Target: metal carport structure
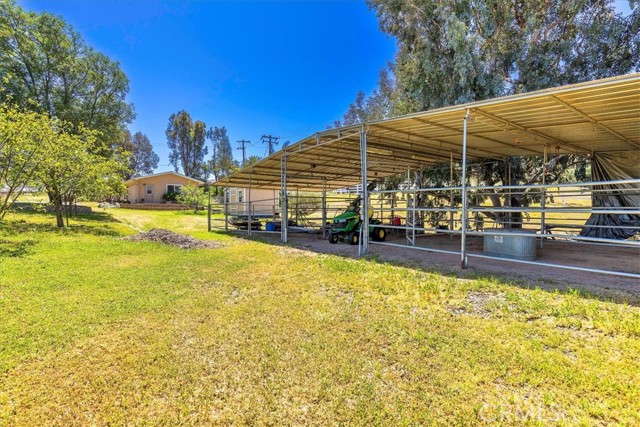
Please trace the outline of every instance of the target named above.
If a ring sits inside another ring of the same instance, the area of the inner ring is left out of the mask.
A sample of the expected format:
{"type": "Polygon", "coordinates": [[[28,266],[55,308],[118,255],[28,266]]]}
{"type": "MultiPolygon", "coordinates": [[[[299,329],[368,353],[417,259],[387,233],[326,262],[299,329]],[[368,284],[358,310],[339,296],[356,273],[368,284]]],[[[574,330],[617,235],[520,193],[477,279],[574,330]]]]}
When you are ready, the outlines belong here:
{"type": "MultiPolygon", "coordinates": [[[[278,189],[282,192],[282,241],[287,243],[287,187],[295,187],[300,190],[325,192],[359,184],[363,187],[362,213],[368,211],[367,182],[436,164],[459,162],[463,165],[460,186],[444,189],[461,192],[462,202],[458,209],[461,220],[461,245],[458,253],[463,267],[467,264],[466,244],[469,184],[466,176],[467,162],[482,159],[500,160],[513,156],[542,156],[546,159],[548,153],[588,156],[596,153],[627,152],[636,157],[640,151],[640,73],[611,78],[465,104],[318,132],[215,183],[224,187],[247,187],[278,189]]],[[[640,188],[640,175],[630,180],[608,183],[629,185],[640,188]]],[[[370,241],[361,239],[360,254],[367,254],[370,241]]],[[[623,211],[632,215],[640,215],[640,205],[623,211]]],[[[640,242],[628,241],[627,246],[640,247],[640,242]]],[[[364,230],[368,224],[368,216],[363,214],[364,230]]],[[[614,273],[640,278],[638,274],[614,273]]],[[[586,183],[594,188],[596,183],[586,183]]]]}

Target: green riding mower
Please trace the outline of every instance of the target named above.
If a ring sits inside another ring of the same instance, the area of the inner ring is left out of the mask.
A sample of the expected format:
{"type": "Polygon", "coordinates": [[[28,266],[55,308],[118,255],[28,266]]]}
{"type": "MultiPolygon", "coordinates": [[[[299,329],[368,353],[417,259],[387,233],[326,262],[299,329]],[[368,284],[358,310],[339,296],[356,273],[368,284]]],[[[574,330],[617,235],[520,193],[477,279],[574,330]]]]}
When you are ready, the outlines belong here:
{"type": "MultiPolygon", "coordinates": [[[[334,217],[329,234],[328,239],[331,244],[335,244],[342,240],[356,246],[359,242],[362,223],[360,215],[360,210],[361,196],[358,196],[349,206],[346,211],[334,217]]],[[[387,230],[382,225],[380,220],[372,218],[373,210],[369,209],[369,234],[373,241],[385,241],[387,234],[387,230]]]]}

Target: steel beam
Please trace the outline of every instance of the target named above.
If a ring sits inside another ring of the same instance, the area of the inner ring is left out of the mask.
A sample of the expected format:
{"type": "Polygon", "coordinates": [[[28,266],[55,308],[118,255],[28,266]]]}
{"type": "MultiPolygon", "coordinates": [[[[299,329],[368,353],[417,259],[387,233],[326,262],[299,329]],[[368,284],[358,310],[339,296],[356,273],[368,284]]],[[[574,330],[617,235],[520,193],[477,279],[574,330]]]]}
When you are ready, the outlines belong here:
{"type": "Polygon", "coordinates": [[[462,181],[461,185],[462,189],[462,201],[461,224],[462,229],[461,232],[461,268],[466,269],[467,267],[466,244],[467,220],[467,200],[468,196],[467,191],[467,183],[466,179],[467,171],[467,125],[470,115],[470,111],[467,109],[464,119],[463,130],[463,143],[462,166],[462,181]]]}
{"type": "Polygon", "coordinates": [[[587,151],[580,147],[565,141],[560,140],[556,138],[545,134],[541,132],[530,129],[506,119],[500,117],[490,113],[484,111],[478,108],[474,108],[473,112],[490,119],[503,124],[503,125],[517,129],[523,132],[529,133],[535,136],[555,143],[563,146],[570,147],[575,150],[574,154],[583,154],[587,151]]]}
{"type": "Polygon", "coordinates": [[[361,164],[362,174],[362,196],[360,216],[362,225],[361,226],[359,244],[359,255],[362,256],[368,254],[369,250],[369,217],[368,212],[369,204],[367,186],[367,133],[363,125],[361,130],[360,137],[361,164]]]}
{"type": "Polygon", "coordinates": [[[287,184],[287,153],[285,152],[281,159],[281,227],[281,240],[284,244],[288,242],[288,207],[287,184]]]}
{"type": "Polygon", "coordinates": [[[327,196],[326,183],[326,179],[323,180],[322,202],[322,238],[325,239],[327,230],[326,228],[327,216],[327,196]]]}
{"type": "Polygon", "coordinates": [[[248,189],[247,200],[246,204],[247,202],[248,226],[247,228],[248,232],[248,236],[251,236],[252,226],[252,214],[251,209],[252,211],[251,197],[252,179],[252,175],[253,174],[249,173],[248,189]]]}
{"type": "MultiPolygon", "coordinates": [[[[446,146],[452,149],[458,149],[459,145],[455,143],[432,137],[426,137],[422,135],[405,131],[392,128],[375,123],[375,127],[389,132],[403,134],[408,137],[407,141],[397,140],[390,137],[377,135],[378,138],[391,140],[397,142],[412,144],[409,138],[415,138],[418,139],[412,143],[423,144],[419,141],[435,142],[440,144],[446,146]]],[[[475,157],[484,158],[491,158],[496,159],[503,155],[497,152],[477,148],[473,148],[474,153],[483,153],[491,155],[489,156],[484,156],[477,154],[471,154],[475,157]]]]}
{"type": "MultiPolygon", "coordinates": [[[[540,232],[541,236],[540,243],[540,248],[543,248],[544,244],[545,236],[545,227],[546,214],[545,210],[546,204],[546,188],[544,188],[541,193],[541,225],[540,232]]],[[[548,159],[547,144],[544,145],[543,164],[543,168],[542,185],[546,185],[546,171],[548,159]]]]}
{"type": "Polygon", "coordinates": [[[569,104],[555,95],[549,96],[555,101],[578,115],[583,118],[601,128],[612,135],[625,142],[637,148],[640,148],[640,143],[634,141],[624,136],[617,132],[600,122],[594,119],[579,109],[569,104]]]}
{"type": "Polygon", "coordinates": [[[224,206],[225,227],[225,232],[228,232],[228,226],[229,206],[230,197],[229,193],[229,189],[228,186],[223,188],[224,206]]]}
{"type": "MultiPolygon", "coordinates": [[[[459,136],[462,132],[460,130],[449,126],[440,124],[432,121],[420,118],[413,118],[418,122],[446,130],[450,132],[454,132],[459,136]]],[[[480,139],[496,144],[511,147],[511,144],[506,143],[498,140],[480,135],[476,133],[472,133],[468,132],[468,135],[480,139]]],[[[527,151],[536,155],[540,155],[539,151],[528,149],[523,148],[523,150],[527,151]]]]}

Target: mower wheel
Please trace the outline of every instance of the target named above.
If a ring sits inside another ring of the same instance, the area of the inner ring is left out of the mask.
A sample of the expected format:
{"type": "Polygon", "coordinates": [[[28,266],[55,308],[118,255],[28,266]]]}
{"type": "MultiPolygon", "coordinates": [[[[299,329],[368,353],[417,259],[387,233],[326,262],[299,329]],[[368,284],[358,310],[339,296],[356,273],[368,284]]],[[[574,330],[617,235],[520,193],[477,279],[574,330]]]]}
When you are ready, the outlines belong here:
{"type": "Polygon", "coordinates": [[[352,245],[357,245],[359,242],[359,234],[356,232],[352,232],[348,234],[349,242],[352,245]]]}
{"type": "Polygon", "coordinates": [[[387,233],[385,228],[381,228],[375,227],[372,233],[372,239],[375,241],[381,242],[385,241],[387,233]]]}
{"type": "Polygon", "coordinates": [[[328,239],[331,244],[335,244],[338,243],[339,239],[339,237],[338,235],[333,233],[329,233],[328,239]]]}

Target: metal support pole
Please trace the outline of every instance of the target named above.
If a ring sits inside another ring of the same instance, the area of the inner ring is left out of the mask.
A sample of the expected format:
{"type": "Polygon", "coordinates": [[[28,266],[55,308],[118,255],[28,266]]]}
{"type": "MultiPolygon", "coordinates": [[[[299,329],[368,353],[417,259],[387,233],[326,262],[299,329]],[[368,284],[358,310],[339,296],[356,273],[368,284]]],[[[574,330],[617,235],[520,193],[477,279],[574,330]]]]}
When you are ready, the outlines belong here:
{"type": "MultiPolygon", "coordinates": [[[[450,190],[450,206],[451,210],[449,216],[450,216],[449,221],[449,229],[450,231],[449,236],[450,240],[453,240],[454,218],[454,214],[453,210],[454,204],[454,195],[453,190],[450,190]]],[[[453,182],[454,176],[453,153],[451,150],[450,155],[450,187],[454,186],[453,182]]]]}
{"type": "Polygon", "coordinates": [[[225,228],[225,232],[228,232],[228,224],[229,204],[229,200],[230,196],[229,194],[229,190],[227,187],[223,188],[224,208],[225,228]]]}
{"type": "Polygon", "coordinates": [[[327,228],[326,230],[327,214],[327,201],[326,194],[327,196],[326,185],[326,178],[323,178],[322,202],[322,238],[324,239],[326,238],[326,234],[327,228]]]}
{"type": "MultiPolygon", "coordinates": [[[[416,237],[416,231],[417,215],[416,208],[418,207],[417,200],[417,192],[413,191],[412,202],[412,212],[411,216],[412,218],[411,241],[411,245],[415,247],[416,237]]],[[[424,223],[420,226],[424,227],[424,223]]]]}
{"type": "Polygon", "coordinates": [[[249,182],[247,198],[247,205],[248,223],[247,228],[248,236],[251,236],[252,226],[252,214],[251,193],[252,175],[253,174],[249,173],[249,182]]]}
{"type": "Polygon", "coordinates": [[[299,215],[299,188],[300,187],[296,186],[296,200],[294,214],[295,212],[295,222],[296,226],[300,226],[299,215]]]}
{"type": "MultiPolygon", "coordinates": [[[[543,187],[541,195],[541,229],[540,233],[541,235],[540,244],[540,248],[543,248],[544,244],[545,236],[545,230],[546,226],[545,222],[546,218],[545,212],[546,204],[546,187],[543,187]]],[[[546,178],[547,156],[547,143],[544,146],[543,160],[542,183],[544,186],[546,183],[546,178]]]]}
{"type": "Polygon", "coordinates": [[[211,200],[210,187],[207,183],[206,189],[207,188],[208,203],[207,210],[207,216],[208,232],[211,232],[211,200]]]}
{"type": "Polygon", "coordinates": [[[406,213],[405,230],[405,235],[408,245],[415,246],[416,236],[416,209],[417,193],[418,192],[414,191],[410,193],[406,193],[406,203],[407,209],[406,213]]]}
{"type": "MultiPolygon", "coordinates": [[[[507,174],[508,186],[509,186],[507,191],[508,195],[507,194],[508,203],[505,203],[505,206],[512,207],[512,192],[511,188],[512,184],[511,173],[511,165],[510,158],[507,158],[507,174]]],[[[508,224],[508,228],[513,228],[513,219],[511,210],[507,211],[508,224]]]]}
{"type": "Polygon", "coordinates": [[[467,211],[467,183],[466,179],[467,159],[467,125],[470,114],[468,108],[464,117],[463,136],[462,170],[462,213],[461,222],[462,226],[461,235],[461,268],[465,269],[468,263],[466,253],[467,211]]]}
{"type": "Polygon", "coordinates": [[[288,212],[287,179],[287,156],[286,151],[281,158],[281,240],[284,244],[288,242],[288,212]]]}
{"type": "Polygon", "coordinates": [[[362,182],[362,192],[361,213],[360,211],[362,227],[361,228],[361,237],[359,245],[359,255],[365,255],[369,253],[369,195],[367,189],[367,155],[366,151],[367,147],[367,134],[363,126],[361,130],[360,137],[361,162],[362,182]]]}

